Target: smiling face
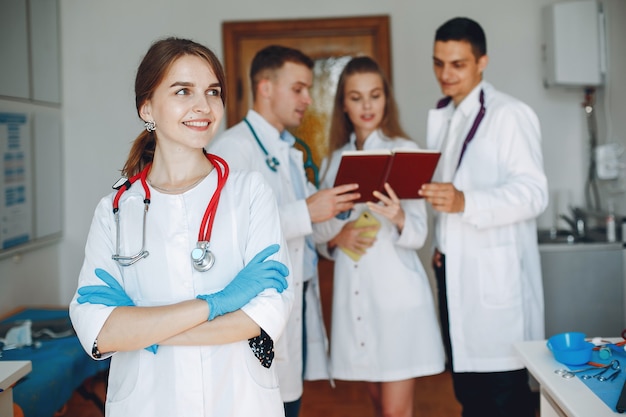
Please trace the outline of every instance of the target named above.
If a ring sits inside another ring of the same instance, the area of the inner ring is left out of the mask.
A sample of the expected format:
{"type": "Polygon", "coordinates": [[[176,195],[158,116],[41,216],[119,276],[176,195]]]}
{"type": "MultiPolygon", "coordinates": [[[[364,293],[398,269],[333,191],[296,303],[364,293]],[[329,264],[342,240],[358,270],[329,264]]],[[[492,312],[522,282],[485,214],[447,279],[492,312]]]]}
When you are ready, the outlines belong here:
{"type": "Polygon", "coordinates": [[[436,41],[434,46],[433,61],[434,72],[443,94],[452,98],[455,105],[459,104],[482,80],[482,73],[486,67],[488,62],[487,54],[478,58],[474,55],[471,44],[466,41],[459,41],[451,40],[449,41],[436,41]]]}
{"type": "Polygon", "coordinates": [[[281,68],[272,72],[269,77],[260,81],[259,90],[260,107],[254,106],[256,110],[271,124],[279,131],[289,128],[298,127],[301,123],[305,112],[312,101],[310,94],[313,78],[313,73],[307,66],[287,61],[281,68]]]}
{"type": "Polygon", "coordinates": [[[143,120],[153,120],[156,124],[157,143],[161,146],[180,148],[189,148],[198,149],[206,147],[217,131],[224,113],[224,108],[221,98],[221,86],[213,70],[207,61],[197,56],[191,55],[183,55],[172,64],[162,81],[156,88],[150,98],[141,106],[140,113],[143,120]]]}
{"type": "Polygon", "coordinates": [[[344,100],[343,105],[344,111],[352,123],[357,138],[357,142],[360,146],[365,140],[374,130],[378,129],[385,114],[386,100],[383,81],[379,74],[373,73],[366,72],[362,73],[355,73],[351,75],[346,79],[344,91],[344,100]]]}

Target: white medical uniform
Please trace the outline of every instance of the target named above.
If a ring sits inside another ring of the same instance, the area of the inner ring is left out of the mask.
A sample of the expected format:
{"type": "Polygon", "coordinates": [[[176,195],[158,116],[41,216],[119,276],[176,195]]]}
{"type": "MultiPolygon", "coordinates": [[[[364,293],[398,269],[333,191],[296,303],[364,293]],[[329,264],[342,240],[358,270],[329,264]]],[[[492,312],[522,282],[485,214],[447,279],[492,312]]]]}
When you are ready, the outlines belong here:
{"type": "MultiPolygon", "coordinates": [[[[116,278],[137,306],[167,305],[222,290],[257,253],[271,244],[281,243],[281,251],[270,257],[289,265],[272,191],[258,174],[231,172],[220,198],[210,241],[210,248],[215,256],[215,265],[208,272],[198,272],[193,268],[190,253],[196,246],[201,220],[218,181],[215,168],[199,185],[179,195],[162,194],[151,187],[151,202],[146,225],[146,247],[150,255],[131,266],[122,267],[112,260],[116,236],[111,195],[102,199],[96,209],[86,245],[84,262],[80,275],[78,287],[104,284],[94,274],[94,268],[103,268],[116,278]]],[[[254,355],[247,341],[213,346],[160,346],[156,355],[146,350],[113,353],[106,400],[107,417],[173,416],[198,417],[221,416],[284,416],[275,365],[265,369],[254,355]]],[[[275,340],[279,339],[288,318],[293,299],[290,275],[288,279],[290,287],[280,294],[272,289],[264,291],[241,309],[275,340]]],[[[144,190],[138,180],[123,194],[120,202],[121,236],[121,255],[136,254],[141,249],[144,190]]],[[[90,303],[78,304],[75,296],[70,305],[70,317],[85,351],[91,354],[92,346],[105,321],[114,308],[90,303]]]]}
{"type": "Polygon", "coordinates": [[[294,305],[285,332],[276,345],[275,363],[278,368],[281,392],[284,402],[292,402],[301,397],[303,391],[302,374],[303,351],[302,344],[302,324],[303,280],[310,278],[306,295],[306,315],[307,348],[305,379],[312,380],[329,378],[327,351],[327,339],[322,318],[319,285],[316,266],[313,277],[305,277],[305,237],[312,234],[317,226],[313,226],[305,199],[296,197],[296,180],[308,196],[316,192],[315,186],[308,181],[303,166],[303,153],[280,138],[280,133],[259,114],[253,110],[249,110],[246,116],[269,155],[274,157],[280,162],[275,171],[271,170],[266,163],[266,156],[257,142],[247,124],[243,121],[229,129],[212,141],[209,150],[225,159],[233,168],[250,170],[260,172],[271,186],[277,199],[281,225],[287,244],[292,267],[291,272],[294,282],[294,305]],[[291,176],[290,163],[300,168],[299,176],[291,176]]]}
{"type": "Polygon", "coordinates": [[[513,342],[544,338],[543,293],[535,219],[546,207],[548,198],[547,183],[543,168],[539,122],[534,112],[519,100],[497,91],[489,83],[481,82],[455,109],[452,103],[441,109],[430,110],[427,137],[428,148],[441,150],[449,121],[456,135],[448,140],[444,152],[455,156],[443,162],[450,178],[438,178],[444,182],[451,182],[465,195],[465,210],[460,213],[436,213],[436,245],[445,256],[447,292],[454,372],[492,372],[522,369],[524,365],[514,351],[513,342]],[[486,113],[473,139],[469,144],[457,172],[455,169],[462,144],[480,108],[479,97],[481,88],[484,92],[486,113]]]}
{"type": "MultiPolygon", "coordinates": [[[[406,217],[402,233],[385,217],[373,214],[381,223],[375,244],[356,262],[338,248],[329,254],[325,245],[317,245],[320,252],[335,259],[331,346],[332,377],[343,380],[376,381],[395,381],[440,373],[444,370],[444,352],[433,300],[433,295],[427,276],[416,251],[423,246],[427,235],[427,217],[424,200],[409,199],[400,201],[406,217]]],[[[400,138],[392,140],[375,130],[365,141],[363,149],[369,150],[419,147],[415,142],[400,138]]],[[[328,170],[326,159],[322,164],[323,188],[333,187],[341,156],[341,151],[356,150],[354,133],[349,143],[332,154],[328,170]]],[[[326,225],[332,229],[328,236],[336,236],[347,221],[354,221],[367,206],[360,202],[353,209],[349,219],[343,221],[335,219],[326,225]]],[[[378,201],[373,195],[370,201],[378,201]]]]}

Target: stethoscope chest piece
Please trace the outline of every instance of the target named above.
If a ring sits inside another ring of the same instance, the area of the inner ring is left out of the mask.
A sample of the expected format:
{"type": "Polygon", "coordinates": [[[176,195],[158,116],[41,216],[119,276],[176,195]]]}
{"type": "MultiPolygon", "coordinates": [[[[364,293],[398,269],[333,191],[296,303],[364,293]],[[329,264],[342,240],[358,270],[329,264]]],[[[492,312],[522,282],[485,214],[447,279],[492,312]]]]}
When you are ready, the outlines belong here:
{"type": "Polygon", "coordinates": [[[208,271],[212,267],[215,262],[215,258],[213,254],[209,249],[209,242],[205,241],[201,241],[203,242],[198,242],[197,247],[191,251],[191,257],[193,266],[197,271],[202,272],[208,271]]]}
{"type": "Polygon", "coordinates": [[[266,163],[267,165],[272,171],[277,172],[277,168],[280,164],[277,158],[272,156],[267,155],[269,156],[266,157],[266,163]]]}
{"type": "MultiPolygon", "coordinates": [[[[152,163],[150,162],[138,173],[129,179],[122,178],[113,186],[118,190],[112,203],[116,226],[116,253],[111,257],[122,266],[129,266],[150,255],[146,249],[146,222],[147,214],[150,203],[150,189],[147,183],[147,176],[152,163]],[[120,232],[119,201],[124,191],[130,188],[136,180],[140,180],[145,193],[142,238],[142,246],[140,252],[131,256],[120,255],[120,232]]],[[[207,271],[214,265],[215,257],[209,249],[209,244],[213,223],[217,209],[221,192],[225,185],[229,174],[229,167],[225,160],[215,155],[205,153],[205,155],[217,171],[217,187],[210,200],[205,211],[199,231],[197,247],[191,251],[191,257],[194,268],[201,273],[207,271]]]]}

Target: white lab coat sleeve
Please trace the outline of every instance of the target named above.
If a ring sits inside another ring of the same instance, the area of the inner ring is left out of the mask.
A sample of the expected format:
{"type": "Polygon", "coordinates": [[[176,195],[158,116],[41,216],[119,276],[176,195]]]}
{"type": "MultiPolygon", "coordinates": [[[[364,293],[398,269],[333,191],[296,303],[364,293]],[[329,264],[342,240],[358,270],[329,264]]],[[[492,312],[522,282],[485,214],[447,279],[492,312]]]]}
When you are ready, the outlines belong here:
{"type": "Polygon", "coordinates": [[[303,200],[296,200],[279,206],[280,220],[284,235],[286,240],[291,240],[291,239],[308,235],[313,232],[310,216],[306,200],[302,199],[303,200]]]}
{"type": "MultiPolygon", "coordinates": [[[[118,265],[112,259],[110,254],[114,253],[115,231],[110,228],[114,225],[112,210],[112,198],[105,197],[99,202],[92,220],[85,248],[85,256],[78,280],[77,289],[87,285],[103,285],[102,281],[95,275],[95,268],[103,268],[119,281],[121,276],[118,265]]],[[[78,296],[76,292],[69,306],[70,318],[79,340],[84,350],[91,356],[93,345],[104,324],[115,307],[88,303],[79,304],[77,300],[78,296]]],[[[101,360],[108,358],[112,353],[102,354],[101,360]]]]}
{"type": "Polygon", "coordinates": [[[325,244],[338,234],[348,220],[341,220],[334,217],[324,222],[313,224],[314,236],[314,240],[316,244],[325,244]]]}
{"type": "MultiPolygon", "coordinates": [[[[321,222],[313,225],[314,239],[319,254],[328,259],[334,260],[335,250],[329,252],[327,245],[328,242],[339,233],[348,220],[342,220],[335,217],[323,222],[321,222]]],[[[320,190],[333,188],[334,181],[341,156],[340,152],[334,152],[330,168],[328,166],[329,160],[326,158],[323,159],[320,166],[320,172],[322,175],[320,185],[320,190]]]]}
{"type": "Polygon", "coordinates": [[[341,220],[334,218],[325,222],[319,223],[314,225],[314,236],[317,252],[326,259],[334,260],[336,255],[336,248],[330,251],[328,247],[328,242],[339,233],[344,226],[349,220],[341,220]]]}
{"type": "Polygon", "coordinates": [[[403,229],[401,233],[397,233],[398,228],[394,228],[397,235],[396,245],[409,249],[420,249],[425,243],[428,231],[427,218],[425,202],[423,199],[409,199],[400,201],[405,214],[405,221],[403,229]]]}
{"type": "Polygon", "coordinates": [[[306,192],[307,196],[310,196],[314,194],[319,191],[317,187],[307,179],[306,182],[306,192]]]}
{"type": "MultiPolygon", "coordinates": [[[[534,218],[546,208],[548,199],[547,180],[544,173],[541,149],[541,137],[538,119],[532,110],[524,104],[517,102],[493,108],[494,114],[490,122],[488,135],[493,137],[493,142],[497,148],[498,168],[498,182],[497,186],[464,190],[465,206],[462,220],[480,229],[507,225],[534,218]]],[[[462,164],[460,170],[464,168],[462,164]]]]}
{"type": "Polygon", "coordinates": [[[263,329],[267,332],[274,341],[278,340],[286,325],[293,303],[294,294],[291,263],[289,258],[287,244],[283,236],[279,221],[276,201],[270,186],[263,179],[261,174],[255,172],[250,176],[257,179],[249,182],[251,195],[250,208],[250,240],[246,243],[245,258],[247,263],[260,251],[273,243],[280,242],[280,251],[268,258],[283,262],[289,269],[290,273],[287,278],[288,286],[281,294],[273,289],[265,290],[241,309],[263,329]]]}
{"type": "MultiPolygon", "coordinates": [[[[281,224],[286,241],[308,235],[313,234],[313,227],[306,199],[302,199],[281,203],[279,203],[279,209],[281,224]]],[[[306,187],[305,191],[307,198],[318,191],[316,187],[307,180],[303,181],[306,187]]],[[[292,178],[291,181],[297,181],[297,178],[292,178]]]]}
{"type": "MultiPolygon", "coordinates": [[[[330,240],[337,235],[349,220],[347,219],[342,220],[334,217],[326,221],[314,224],[313,225],[313,237],[318,253],[323,257],[330,260],[335,260],[336,250],[329,250],[327,245],[330,240]]],[[[320,186],[320,190],[328,188],[332,188],[332,183],[322,180],[320,186]]],[[[322,163],[320,172],[324,172],[325,168],[325,159],[322,163]]]]}
{"type": "Polygon", "coordinates": [[[327,243],[320,243],[316,244],[316,249],[319,255],[326,259],[333,261],[334,259],[335,250],[330,250],[327,243]]]}

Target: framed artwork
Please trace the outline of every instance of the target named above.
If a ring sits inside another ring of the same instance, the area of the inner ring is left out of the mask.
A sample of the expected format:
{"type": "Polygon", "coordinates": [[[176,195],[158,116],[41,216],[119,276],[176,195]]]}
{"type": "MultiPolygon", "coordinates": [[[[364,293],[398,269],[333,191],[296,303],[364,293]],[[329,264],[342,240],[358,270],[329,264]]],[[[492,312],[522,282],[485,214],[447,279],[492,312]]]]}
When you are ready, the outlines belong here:
{"type": "MultiPolygon", "coordinates": [[[[277,44],[298,49],[310,56],[314,61],[314,83],[311,93],[314,102],[309,107],[300,127],[291,132],[304,142],[303,149],[309,148],[308,156],[317,167],[326,152],[329,123],[337,81],[343,67],[352,56],[367,55],[375,59],[391,80],[390,33],[390,21],[388,15],[376,15],[338,18],[250,21],[238,21],[224,22],[222,26],[223,36],[224,64],[228,83],[229,95],[226,111],[226,126],[230,127],[242,120],[252,103],[249,75],[250,64],[257,51],[269,45],[277,44]]],[[[312,171],[307,171],[309,179],[313,180],[312,171]]]]}

